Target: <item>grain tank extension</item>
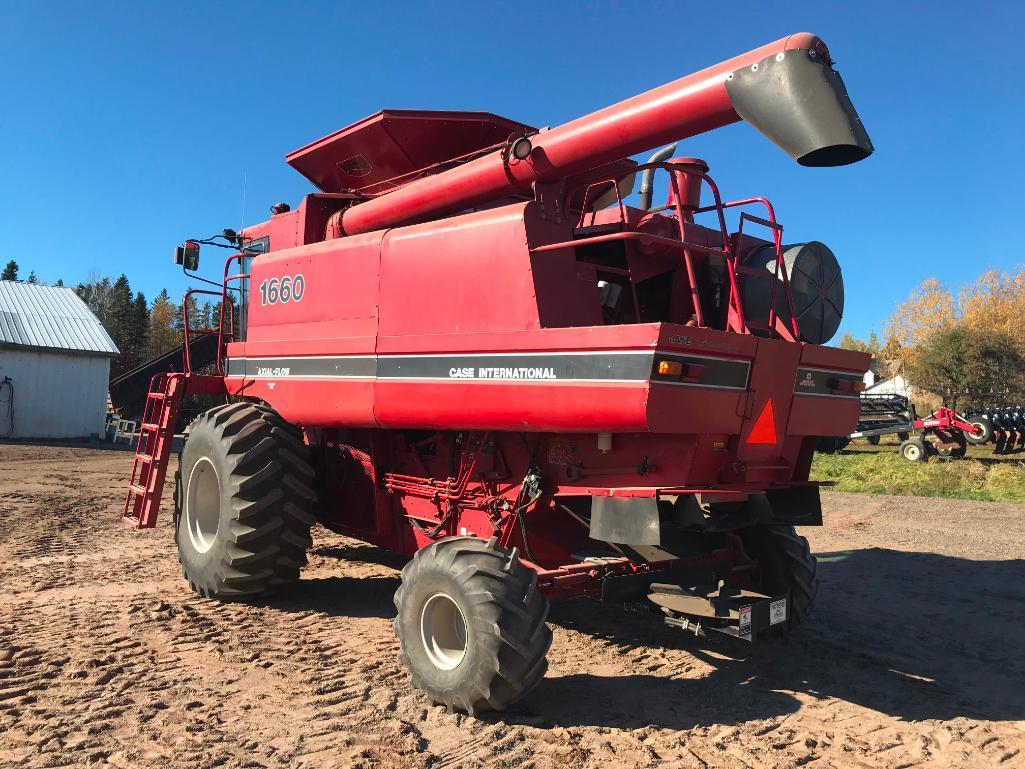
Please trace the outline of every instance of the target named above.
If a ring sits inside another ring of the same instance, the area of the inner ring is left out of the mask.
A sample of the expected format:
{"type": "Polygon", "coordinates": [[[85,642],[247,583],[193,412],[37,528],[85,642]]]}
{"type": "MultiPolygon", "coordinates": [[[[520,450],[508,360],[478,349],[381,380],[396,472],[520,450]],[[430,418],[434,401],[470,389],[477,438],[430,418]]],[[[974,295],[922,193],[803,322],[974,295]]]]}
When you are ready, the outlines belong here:
{"type": "Polygon", "coordinates": [[[815,560],[794,526],[822,524],[819,488],[808,476],[818,436],[850,434],[856,423],[867,355],[823,346],[836,331],[844,304],[838,260],[815,233],[791,243],[767,198],[724,199],[704,161],[664,150],[643,164],[630,157],[743,119],[804,166],[841,166],[870,156],[873,148],[823,42],[812,34],[796,34],[553,129],[540,129],[488,113],[385,110],[289,154],[286,161],[317,187],[294,208],[278,203],[269,221],[212,238],[187,240],[175,257],[188,272],[198,267],[200,245],[228,247],[217,291],[221,304],[217,365],[154,378],[123,519],[133,527],[154,527],[179,405],[184,394],[220,395],[224,401],[192,422],[176,479],[175,535],[185,576],[197,593],[219,599],[246,598],[297,585],[314,523],[410,557],[394,600],[401,662],[430,700],[464,712],[506,708],[543,679],[551,634],[545,623],[549,599],[579,595],[650,611],[676,627],[749,639],[791,630],[806,617],[816,593],[815,560]],[[651,175],[668,180],[668,199],[651,205],[651,175]],[[626,203],[636,178],[643,178],[642,205],[626,203]]]}

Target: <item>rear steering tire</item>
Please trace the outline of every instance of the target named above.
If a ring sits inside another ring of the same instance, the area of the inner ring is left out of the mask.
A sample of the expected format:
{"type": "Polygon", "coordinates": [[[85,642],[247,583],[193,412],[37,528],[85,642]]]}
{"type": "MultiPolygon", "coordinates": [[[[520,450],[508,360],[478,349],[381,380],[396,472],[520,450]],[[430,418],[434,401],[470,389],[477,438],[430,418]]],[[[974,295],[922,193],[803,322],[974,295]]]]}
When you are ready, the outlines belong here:
{"type": "Polygon", "coordinates": [[[220,406],[202,414],[192,423],[182,457],[176,503],[175,538],[184,575],[196,592],[208,598],[231,599],[260,595],[297,581],[311,541],[314,472],[309,462],[308,451],[297,430],[269,408],[249,403],[234,403],[220,406]]]}
{"type": "Polygon", "coordinates": [[[841,451],[846,448],[850,441],[849,437],[843,436],[838,437],[819,437],[816,446],[816,450],[820,452],[833,454],[841,451]]]}
{"type": "Polygon", "coordinates": [[[412,685],[424,691],[433,703],[470,714],[507,707],[528,693],[544,677],[552,634],[546,623],[548,600],[537,588],[536,573],[519,562],[517,551],[473,537],[448,537],[419,550],[402,571],[402,582],[393,599],[398,612],[393,627],[400,644],[399,662],[409,671],[412,685]]]}
{"type": "Polygon", "coordinates": [[[817,560],[812,554],[807,540],[798,534],[793,526],[773,525],[761,525],[739,531],[746,553],[758,562],[758,581],[755,587],[757,591],[770,596],[788,595],[787,619],[783,629],[789,633],[803,623],[811,611],[818,591],[817,560]]]}

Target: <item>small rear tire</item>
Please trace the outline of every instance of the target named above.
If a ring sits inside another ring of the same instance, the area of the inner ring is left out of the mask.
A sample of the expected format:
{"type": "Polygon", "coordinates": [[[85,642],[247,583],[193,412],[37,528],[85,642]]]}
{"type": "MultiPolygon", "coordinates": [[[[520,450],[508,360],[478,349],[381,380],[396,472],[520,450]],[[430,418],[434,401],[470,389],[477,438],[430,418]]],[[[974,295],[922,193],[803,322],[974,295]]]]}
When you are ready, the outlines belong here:
{"type": "Polygon", "coordinates": [[[812,554],[807,539],[797,533],[793,526],[775,525],[763,525],[743,529],[738,532],[747,554],[758,562],[758,580],[753,587],[756,591],[772,597],[788,595],[787,622],[781,627],[789,633],[803,623],[811,611],[818,591],[817,560],[812,554]]]}
{"type": "Polygon", "coordinates": [[[816,449],[818,452],[833,454],[841,451],[846,448],[850,441],[848,437],[844,436],[834,437],[820,437],[817,442],[816,449]]]}
{"type": "Polygon", "coordinates": [[[505,708],[526,695],[545,675],[552,634],[546,623],[549,601],[537,588],[536,573],[519,562],[517,551],[474,537],[446,537],[418,551],[402,571],[402,582],[394,597],[397,614],[393,627],[400,644],[399,661],[409,672],[413,687],[423,690],[434,704],[445,705],[449,712],[459,711],[471,714],[505,708]]]}
{"type": "Polygon", "coordinates": [[[881,437],[878,435],[867,436],[867,441],[870,445],[875,446],[879,446],[881,437]]]}
{"type": "Polygon", "coordinates": [[[912,462],[922,462],[927,460],[927,449],[924,440],[916,437],[906,440],[901,444],[900,449],[901,456],[905,459],[912,462]]]}
{"type": "Polygon", "coordinates": [[[181,462],[175,514],[175,537],[184,576],[199,595],[221,599],[235,599],[261,595],[297,581],[311,541],[314,472],[298,430],[267,407],[245,402],[222,405],[200,415],[190,427],[181,462]]]}

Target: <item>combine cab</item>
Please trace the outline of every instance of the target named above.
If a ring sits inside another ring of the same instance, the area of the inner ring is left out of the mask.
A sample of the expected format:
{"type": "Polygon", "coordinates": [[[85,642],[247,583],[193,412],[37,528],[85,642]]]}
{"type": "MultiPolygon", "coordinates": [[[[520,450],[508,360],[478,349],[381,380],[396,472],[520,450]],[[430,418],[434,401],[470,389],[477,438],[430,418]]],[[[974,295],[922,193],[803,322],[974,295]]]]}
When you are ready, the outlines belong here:
{"type": "MultiPolygon", "coordinates": [[[[485,113],[384,111],[288,155],[288,162],[318,187],[294,210],[279,203],[270,221],[202,243],[228,246],[220,306],[239,306],[242,323],[221,319],[217,376],[161,379],[151,398],[174,405],[182,392],[221,392],[228,402],[193,421],[178,471],[176,537],[186,577],[200,595],[226,599],[258,595],[297,581],[314,523],[412,557],[395,598],[401,662],[432,701],[466,712],[503,708],[526,694],[544,675],[551,634],[545,623],[549,599],[577,595],[649,609],[675,626],[747,639],[792,629],[806,617],[816,593],[815,561],[794,526],[822,524],[819,491],[808,475],[817,436],[845,436],[855,427],[867,355],[822,346],[835,332],[844,305],[841,271],[829,248],[817,241],[786,245],[773,207],[764,197],[725,199],[703,161],[662,152],[639,164],[631,156],[744,118],[805,166],[835,166],[861,160],[873,150],[823,42],[800,33],[554,129],[540,129],[485,113]],[[666,204],[650,207],[654,174],[669,181],[666,204]],[[624,202],[638,176],[642,179],[642,206],[624,202]]],[[[134,482],[125,517],[132,525],[153,526],[167,460],[160,426],[174,422],[163,412],[152,430],[157,451],[139,450],[146,483],[134,482]]],[[[183,267],[196,268],[200,241],[189,241],[176,254],[183,267]]]]}

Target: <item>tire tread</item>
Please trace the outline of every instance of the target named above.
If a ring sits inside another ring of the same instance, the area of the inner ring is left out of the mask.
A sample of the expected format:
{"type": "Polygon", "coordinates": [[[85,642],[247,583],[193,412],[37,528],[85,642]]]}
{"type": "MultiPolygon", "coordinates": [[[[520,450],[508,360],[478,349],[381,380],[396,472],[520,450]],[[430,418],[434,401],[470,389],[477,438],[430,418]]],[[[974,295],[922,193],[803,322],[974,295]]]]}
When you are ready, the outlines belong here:
{"type": "MultiPolygon", "coordinates": [[[[227,538],[224,559],[216,579],[200,579],[201,575],[184,574],[193,588],[199,595],[224,599],[252,597],[298,580],[300,569],[307,564],[307,550],[311,544],[310,530],[315,520],[311,510],[315,495],[312,484],[314,472],[299,431],[266,406],[245,402],[237,402],[216,407],[199,416],[190,427],[190,435],[211,430],[231,469],[229,482],[232,490],[230,525],[220,527],[227,538]]],[[[174,536],[179,540],[180,521],[174,536]]],[[[183,501],[179,499],[176,504],[180,511],[183,501]]]]}

